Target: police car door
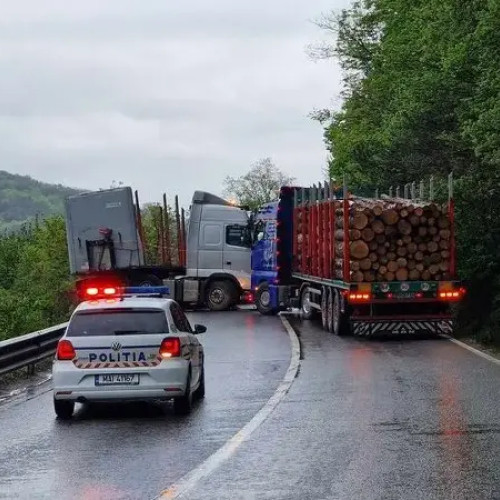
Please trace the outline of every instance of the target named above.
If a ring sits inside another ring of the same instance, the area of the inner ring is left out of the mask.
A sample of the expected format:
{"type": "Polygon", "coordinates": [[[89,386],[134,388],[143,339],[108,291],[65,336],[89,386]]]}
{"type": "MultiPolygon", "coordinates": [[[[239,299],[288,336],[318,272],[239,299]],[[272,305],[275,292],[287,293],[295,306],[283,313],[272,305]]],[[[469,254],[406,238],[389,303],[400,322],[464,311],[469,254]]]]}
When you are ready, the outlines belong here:
{"type": "Polygon", "coordinates": [[[186,334],[189,346],[192,370],[192,384],[197,384],[200,375],[201,365],[199,342],[194,334],[188,319],[182,309],[177,303],[173,302],[170,307],[170,311],[176,328],[179,332],[186,334]]]}

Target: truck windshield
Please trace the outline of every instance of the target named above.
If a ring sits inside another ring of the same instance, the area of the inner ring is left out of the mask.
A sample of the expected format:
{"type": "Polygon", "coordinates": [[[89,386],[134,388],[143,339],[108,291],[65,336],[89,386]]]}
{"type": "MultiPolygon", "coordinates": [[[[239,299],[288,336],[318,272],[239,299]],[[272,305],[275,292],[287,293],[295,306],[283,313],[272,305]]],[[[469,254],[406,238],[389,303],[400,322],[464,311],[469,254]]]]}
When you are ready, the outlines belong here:
{"type": "Polygon", "coordinates": [[[165,312],[161,309],[106,309],[102,310],[83,311],[75,314],[71,320],[67,330],[67,337],[107,336],[112,335],[145,334],[168,333],[169,330],[165,312]]]}

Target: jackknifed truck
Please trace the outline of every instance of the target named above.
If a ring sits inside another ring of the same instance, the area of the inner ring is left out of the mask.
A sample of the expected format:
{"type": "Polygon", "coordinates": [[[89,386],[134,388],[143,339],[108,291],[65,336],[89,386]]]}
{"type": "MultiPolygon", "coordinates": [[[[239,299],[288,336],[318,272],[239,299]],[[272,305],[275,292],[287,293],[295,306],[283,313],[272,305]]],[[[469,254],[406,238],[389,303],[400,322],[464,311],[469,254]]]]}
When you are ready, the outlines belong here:
{"type": "Polygon", "coordinates": [[[140,206],[137,191],[134,198],[131,187],[121,187],[113,189],[84,193],[69,197],[66,201],[66,223],[70,270],[76,277],[77,296],[81,299],[101,295],[108,290],[110,296],[114,295],[117,287],[140,286],[167,286],[170,297],[185,305],[206,306],[215,311],[230,309],[250,295],[251,247],[249,212],[207,192],[196,191],[193,196],[188,217],[184,210],[179,210],[178,198],[175,199],[175,212],[168,208],[165,194],[162,203],[149,208],[154,212],[154,219],[148,228],[143,220],[146,211],[140,206]]]}
{"type": "Polygon", "coordinates": [[[320,315],[324,329],[339,335],[351,334],[363,336],[389,334],[452,333],[451,304],[459,302],[466,291],[456,277],[456,259],[454,206],[451,184],[447,203],[387,196],[381,196],[374,199],[353,196],[345,187],[339,191],[325,183],[311,188],[283,187],[278,200],[261,207],[257,214],[252,259],[252,282],[257,308],[263,314],[272,314],[294,306],[299,307],[303,317],[307,319],[320,315]]]}

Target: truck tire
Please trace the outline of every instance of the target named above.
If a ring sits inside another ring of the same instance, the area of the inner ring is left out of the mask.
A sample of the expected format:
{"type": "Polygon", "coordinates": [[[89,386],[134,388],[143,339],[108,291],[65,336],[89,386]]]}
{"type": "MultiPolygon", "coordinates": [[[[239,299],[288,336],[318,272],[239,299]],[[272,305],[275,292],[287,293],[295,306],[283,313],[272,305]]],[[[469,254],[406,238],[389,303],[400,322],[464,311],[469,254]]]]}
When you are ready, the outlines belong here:
{"type": "Polygon", "coordinates": [[[261,315],[273,315],[277,313],[277,309],[271,306],[271,297],[269,288],[269,284],[266,282],[262,282],[259,286],[256,293],[256,297],[255,301],[257,309],[261,315]]]}
{"type": "Polygon", "coordinates": [[[328,331],[331,333],[335,333],[335,310],[336,290],[331,287],[328,291],[328,331]]]}
{"type": "Polygon", "coordinates": [[[332,289],[333,296],[332,309],[332,331],[335,335],[342,336],[349,335],[350,331],[349,319],[347,313],[342,313],[341,308],[341,299],[340,294],[337,289],[332,289]]]}
{"type": "Polygon", "coordinates": [[[311,293],[305,286],[301,293],[300,302],[300,309],[302,318],[308,320],[313,319],[315,311],[313,307],[312,307],[310,303],[311,293]]]}
{"type": "Polygon", "coordinates": [[[156,276],[152,274],[145,274],[147,275],[138,276],[133,279],[133,284],[134,286],[145,287],[158,286],[162,286],[163,284],[162,280],[156,276]]]}
{"type": "Polygon", "coordinates": [[[322,288],[321,301],[321,308],[322,326],[325,331],[328,331],[328,323],[329,325],[328,317],[329,311],[328,306],[329,292],[328,288],[324,287],[322,288]]]}
{"type": "Polygon", "coordinates": [[[230,309],[237,301],[237,291],[235,285],[229,281],[213,281],[208,286],[206,298],[207,305],[211,311],[222,311],[230,309]]]}

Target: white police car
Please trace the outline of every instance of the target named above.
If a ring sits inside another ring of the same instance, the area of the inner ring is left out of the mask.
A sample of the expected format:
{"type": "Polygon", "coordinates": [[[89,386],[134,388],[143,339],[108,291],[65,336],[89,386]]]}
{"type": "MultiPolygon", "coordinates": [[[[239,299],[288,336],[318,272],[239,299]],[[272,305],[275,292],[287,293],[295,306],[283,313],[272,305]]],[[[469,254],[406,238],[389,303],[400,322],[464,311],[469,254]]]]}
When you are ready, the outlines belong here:
{"type": "Polygon", "coordinates": [[[166,290],[162,286],[149,288],[127,289],[123,295],[116,288],[88,289],[86,294],[94,298],[79,304],[72,315],[65,333],[58,344],[53,366],[53,388],[55,412],[59,418],[67,419],[72,416],[76,402],[162,401],[173,399],[175,413],[186,414],[191,410],[193,396],[203,397],[205,392],[203,348],[196,335],[207,331],[203,325],[194,325],[193,329],[181,307],[173,300],[150,296],[166,290]],[[130,293],[143,294],[143,296],[129,296],[130,293]]]}

